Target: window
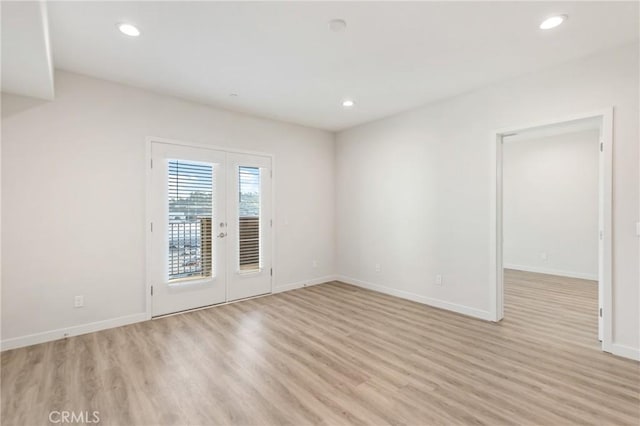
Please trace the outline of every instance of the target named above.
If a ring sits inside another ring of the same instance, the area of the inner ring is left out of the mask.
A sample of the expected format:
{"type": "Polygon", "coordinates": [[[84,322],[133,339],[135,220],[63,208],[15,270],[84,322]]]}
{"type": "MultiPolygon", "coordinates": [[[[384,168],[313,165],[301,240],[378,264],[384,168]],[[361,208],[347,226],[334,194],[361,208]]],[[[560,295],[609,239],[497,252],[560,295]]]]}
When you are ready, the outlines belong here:
{"type": "Polygon", "coordinates": [[[240,166],[238,171],[239,175],[239,254],[239,267],[240,271],[252,271],[259,270],[261,266],[260,227],[260,184],[261,180],[259,168],[240,166]]]}
{"type": "Polygon", "coordinates": [[[179,160],[169,160],[168,165],[168,262],[168,270],[169,280],[176,280],[211,276],[213,272],[212,267],[212,229],[214,169],[213,165],[179,160]]]}

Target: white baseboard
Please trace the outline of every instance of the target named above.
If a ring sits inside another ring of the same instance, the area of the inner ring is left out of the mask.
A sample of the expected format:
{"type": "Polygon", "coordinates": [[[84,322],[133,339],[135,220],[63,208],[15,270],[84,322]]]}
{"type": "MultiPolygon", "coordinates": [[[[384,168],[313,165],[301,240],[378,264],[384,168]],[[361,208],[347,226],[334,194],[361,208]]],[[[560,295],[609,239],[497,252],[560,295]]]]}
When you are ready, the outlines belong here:
{"type": "MultiPolygon", "coordinates": [[[[139,313],[106,320],[89,323],[75,326],[47,331],[9,339],[5,339],[0,342],[0,350],[3,351],[47,342],[69,337],[85,334],[116,327],[127,325],[138,322],[149,320],[147,313],[139,313]]],[[[273,294],[328,282],[336,280],[334,275],[322,277],[293,283],[277,287],[273,289],[273,294]]]]}
{"type": "Polygon", "coordinates": [[[611,346],[611,353],[618,356],[628,358],[633,360],[640,361],[640,349],[626,346],[614,343],[611,346]]]}
{"type": "Polygon", "coordinates": [[[593,274],[577,272],[558,270],[543,267],[529,266],[510,264],[505,264],[502,266],[506,269],[512,269],[522,271],[538,273],[560,276],[589,280],[597,281],[598,279],[597,274],[593,274]]]}
{"type": "Polygon", "coordinates": [[[56,340],[68,337],[80,335],[139,322],[148,320],[147,313],[139,313],[101,321],[100,321],[64,328],[3,340],[0,342],[1,350],[3,351],[37,344],[56,340]]]}
{"type": "Polygon", "coordinates": [[[488,321],[493,321],[493,317],[490,312],[481,310],[463,305],[453,303],[420,295],[413,293],[388,287],[370,283],[350,277],[342,276],[337,276],[336,280],[363,288],[386,294],[413,301],[434,307],[455,312],[472,317],[488,321]]]}
{"type": "Polygon", "coordinates": [[[306,280],[280,286],[274,288],[272,292],[274,294],[301,288],[309,286],[321,284],[333,281],[337,279],[335,275],[330,275],[322,277],[306,280]]]}

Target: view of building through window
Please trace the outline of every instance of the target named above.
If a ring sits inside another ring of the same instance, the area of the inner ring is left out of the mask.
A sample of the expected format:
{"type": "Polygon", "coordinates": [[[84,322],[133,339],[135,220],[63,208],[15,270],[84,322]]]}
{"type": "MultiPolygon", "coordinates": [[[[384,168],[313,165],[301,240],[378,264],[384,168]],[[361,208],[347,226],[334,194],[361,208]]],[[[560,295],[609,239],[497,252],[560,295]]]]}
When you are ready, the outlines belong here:
{"type": "Polygon", "coordinates": [[[168,240],[169,244],[168,271],[170,280],[198,277],[204,277],[212,275],[212,227],[214,170],[212,165],[180,160],[169,160],[168,165],[168,240]]]}

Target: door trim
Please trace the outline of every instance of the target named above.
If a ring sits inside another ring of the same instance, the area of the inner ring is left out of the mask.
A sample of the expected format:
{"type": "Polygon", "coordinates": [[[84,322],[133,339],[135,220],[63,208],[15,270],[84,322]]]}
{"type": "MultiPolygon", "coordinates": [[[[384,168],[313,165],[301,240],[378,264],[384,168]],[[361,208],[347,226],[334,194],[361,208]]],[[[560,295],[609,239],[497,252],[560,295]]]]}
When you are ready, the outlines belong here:
{"type": "Polygon", "coordinates": [[[502,207],[503,175],[502,140],[505,135],[532,128],[547,126],[577,120],[593,118],[600,119],[600,131],[603,148],[601,154],[602,166],[599,171],[599,221],[603,235],[599,243],[599,289],[603,299],[598,301],[603,310],[602,317],[603,334],[602,339],[602,351],[612,352],[613,320],[612,279],[612,190],[613,120],[614,108],[610,107],[595,112],[578,114],[540,122],[505,128],[493,131],[491,135],[490,217],[490,313],[493,321],[498,322],[504,318],[503,231],[502,207]]]}
{"type": "MultiPolygon", "coordinates": [[[[271,192],[271,216],[273,223],[271,235],[271,265],[272,270],[270,292],[267,294],[273,294],[274,286],[277,270],[277,261],[276,242],[277,238],[276,227],[277,221],[275,205],[276,195],[276,158],[274,154],[256,151],[231,148],[227,146],[202,143],[197,143],[153,136],[147,136],[145,139],[145,215],[144,219],[145,233],[145,276],[144,280],[145,302],[145,316],[146,320],[152,320],[152,297],[151,292],[152,284],[150,279],[152,246],[151,223],[151,206],[152,174],[152,145],[154,142],[188,147],[221,151],[228,153],[255,155],[269,157],[271,161],[271,170],[272,176],[271,183],[272,187],[271,192]]],[[[200,308],[202,309],[214,306],[220,306],[220,304],[200,308]]]]}

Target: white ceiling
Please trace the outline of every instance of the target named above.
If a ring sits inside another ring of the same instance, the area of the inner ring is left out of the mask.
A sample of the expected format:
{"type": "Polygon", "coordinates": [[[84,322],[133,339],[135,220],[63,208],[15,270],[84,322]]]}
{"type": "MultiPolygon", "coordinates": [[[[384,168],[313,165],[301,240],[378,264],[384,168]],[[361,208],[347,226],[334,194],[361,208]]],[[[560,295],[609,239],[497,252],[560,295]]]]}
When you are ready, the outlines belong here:
{"type": "Polygon", "coordinates": [[[129,84],[229,109],[330,130],[338,130],[386,116],[432,101],[462,93],[508,77],[556,64],[639,39],[638,2],[312,2],[184,2],[49,2],[50,27],[55,67],[129,84]],[[568,22],[555,29],[543,32],[537,26],[546,17],[560,13],[569,14],[568,22]],[[128,38],[117,31],[115,24],[124,21],[137,25],[143,33],[139,38],[128,38]],[[348,26],[344,33],[328,31],[327,23],[332,18],[345,19],[348,26]],[[354,98],[357,106],[345,111],[340,104],[344,97],[354,98]]]}
{"type": "Polygon", "coordinates": [[[54,93],[53,66],[50,51],[49,32],[47,26],[47,15],[46,2],[22,2],[2,1],[0,5],[2,17],[1,22],[1,48],[2,70],[1,86],[3,92],[16,94],[49,100],[53,99],[54,93]]]}

